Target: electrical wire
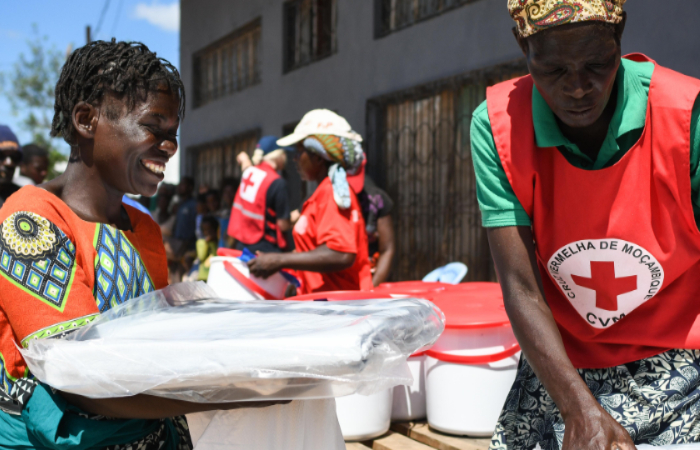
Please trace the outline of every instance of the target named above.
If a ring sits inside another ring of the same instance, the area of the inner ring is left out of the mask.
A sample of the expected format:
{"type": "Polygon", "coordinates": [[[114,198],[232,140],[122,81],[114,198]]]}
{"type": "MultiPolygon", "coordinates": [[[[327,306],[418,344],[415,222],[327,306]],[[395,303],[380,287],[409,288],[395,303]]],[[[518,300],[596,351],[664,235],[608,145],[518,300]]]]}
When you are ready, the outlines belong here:
{"type": "Polygon", "coordinates": [[[121,10],[123,4],[123,0],[119,0],[118,4],[117,5],[115,17],[111,32],[111,37],[115,37],[115,34],[117,26],[119,22],[121,10]]]}
{"type": "Polygon", "coordinates": [[[94,33],[95,38],[97,38],[103,22],[106,12],[109,8],[110,0],[105,0],[105,4],[101,12],[99,20],[94,33]]]}

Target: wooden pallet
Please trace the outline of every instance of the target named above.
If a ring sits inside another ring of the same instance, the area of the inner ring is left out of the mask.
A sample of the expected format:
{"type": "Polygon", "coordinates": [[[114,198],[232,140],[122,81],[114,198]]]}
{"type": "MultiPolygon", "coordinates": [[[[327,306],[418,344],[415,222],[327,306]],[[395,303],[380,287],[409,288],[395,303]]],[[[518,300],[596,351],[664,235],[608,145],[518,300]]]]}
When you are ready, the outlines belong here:
{"type": "Polygon", "coordinates": [[[391,431],[385,435],[378,438],[373,441],[346,443],[346,450],[434,450],[487,450],[490,442],[490,438],[470,438],[450,436],[433,430],[424,422],[405,422],[392,424],[391,431]]]}

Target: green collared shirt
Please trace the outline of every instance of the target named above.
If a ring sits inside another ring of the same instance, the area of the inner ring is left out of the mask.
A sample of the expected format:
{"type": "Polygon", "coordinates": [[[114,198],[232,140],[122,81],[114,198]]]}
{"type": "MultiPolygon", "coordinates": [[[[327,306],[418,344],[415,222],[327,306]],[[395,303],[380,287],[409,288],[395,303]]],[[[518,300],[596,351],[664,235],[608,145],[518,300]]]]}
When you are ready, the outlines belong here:
{"type": "MultiPolygon", "coordinates": [[[[535,87],[533,87],[532,109],[536,143],[538,147],[557,147],[562,154],[573,166],[588,170],[596,170],[608,167],[618,162],[639,139],[645,126],[649,89],[655,64],[648,62],[636,62],[623,59],[617,74],[617,105],[604,142],[595,160],[587,156],[564,136],[558,125],[554,114],[535,87]]],[[[505,173],[496,149],[485,100],[474,112],[471,127],[471,141],[472,155],[476,176],[477,196],[482,214],[483,227],[530,226],[531,222],[514,193],[505,173]]],[[[700,229],[700,130],[698,126],[700,119],[700,102],[696,101],[691,117],[691,140],[690,159],[692,198],[696,222],[700,229]]]]}

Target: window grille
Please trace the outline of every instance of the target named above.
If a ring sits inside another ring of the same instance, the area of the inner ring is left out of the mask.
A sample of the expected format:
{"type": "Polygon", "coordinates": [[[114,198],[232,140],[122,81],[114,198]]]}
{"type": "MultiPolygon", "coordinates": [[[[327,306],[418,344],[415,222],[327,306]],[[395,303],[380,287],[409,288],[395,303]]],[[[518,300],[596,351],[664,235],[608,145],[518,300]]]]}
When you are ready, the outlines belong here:
{"type": "Polygon", "coordinates": [[[481,226],[481,218],[476,196],[475,178],[472,164],[469,132],[472,112],[484,100],[487,86],[527,73],[524,61],[520,60],[485,71],[473,73],[375,99],[368,101],[368,170],[378,184],[384,187],[396,204],[392,214],[395,231],[397,252],[391,277],[396,280],[411,280],[420,279],[435,268],[454,261],[461,261],[470,268],[465,281],[496,280],[485,230],[481,226]]]}
{"type": "Polygon", "coordinates": [[[382,37],[398,30],[405,28],[423,20],[433,17],[442,13],[474,1],[476,0],[375,0],[376,22],[376,37],[382,37]]]}
{"type": "Polygon", "coordinates": [[[192,153],[195,155],[195,180],[197,186],[206,185],[211,188],[220,188],[223,180],[226,178],[240,178],[241,174],[240,167],[236,161],[236,156],[241,152],[245,152],[252,156],[257,144],[260,134],[259,130],[253,130],[230,138],[201,145],[193,149],[192,153]]]}
{"type": "Polygon", "coordinates": [[[284,71],[288,72],[331,55],[336,52],[336,0],[292,0],[284,3],[284,28],[283,32],[284,46],[284,71]]]}
{"type": "MultiPolygon", "coordinates": [[[[290,203],[290,210],[301,209],[303,203],[314,190],[309,188],[310,182],[302,181],[296,163],[296,153],[289,152],[287,156],[288,159],[287,164],[283,172],[283,176],[287,182],[288,196],[290,203]]],[[[299,122],[288,123],[282,126],[282,132],[281,136],[286,136],[292,133],[299,122]]]]}
{"type": "Polygon", "coordinates": [[[242,90],[256,84],[261,81],[260,68],[260,50],[261,20],[257,20],[235,31],[226,37],[194,55],[195,107],[201,106],[211,101],[242,90]]]}

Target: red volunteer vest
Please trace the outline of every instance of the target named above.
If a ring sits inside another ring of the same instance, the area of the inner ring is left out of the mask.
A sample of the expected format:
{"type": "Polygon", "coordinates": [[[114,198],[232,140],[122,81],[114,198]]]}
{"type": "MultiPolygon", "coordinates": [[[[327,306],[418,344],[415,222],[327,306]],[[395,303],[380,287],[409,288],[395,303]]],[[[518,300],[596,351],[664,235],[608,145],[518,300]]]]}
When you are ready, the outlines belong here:
{"type": "Polygon", "coordinates": [[[259,165],[250,167],[244,171],[234,202],[229,223],[228,235],[245,244],[252,245],[265,238],[282,249],[287,245],[277,227],[277,223],[268,223],[268,227],[276,232],[276,237],[265,236],[265,217],[267,192],[272,183],[280,177],[276,171],[267,163],[263,161],[259,165]]]}
{"type": "MultiPolygon", "coordinates": [[[[698,298],[698,280],[700,276],[700,235],[693,214],[689,168],[691,111],[700,91],[700,81],[656,65],[651,82],[645,128],[639,141],[613,166],[599,170],[584,170],[572,166],[556,148],[537,148],[535,141],[532,113],[532,78],[528,76],[502,83],[487,89],[487,104],[494,137],[499,156],[512,188],[531,220],[537,255],[545,296],[560,330],[568,356],[576,368],[596,368],[609,367],[649,357],[674,348],[700,349],[700,302],[698,298]]],[[[629,60],[652,61],[643,55],[629,55],[629,60]]]]}

